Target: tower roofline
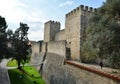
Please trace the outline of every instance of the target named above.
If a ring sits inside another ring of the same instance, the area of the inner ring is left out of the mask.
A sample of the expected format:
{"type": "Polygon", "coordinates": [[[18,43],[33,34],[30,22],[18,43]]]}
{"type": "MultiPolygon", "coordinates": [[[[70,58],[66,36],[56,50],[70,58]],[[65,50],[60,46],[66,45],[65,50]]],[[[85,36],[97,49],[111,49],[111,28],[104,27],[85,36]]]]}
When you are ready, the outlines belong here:
{"type": "Polygon", "coordinates": [[[82,10],[85,11],[94,12],[98,10],[95,8],[82,5],[80,5],[80,6],[67,13],[66,16],[67,17],[74,14],[75,13],[82,11],[82,10]]]}
{"type": "Polygon", "coordinates": [[[49,23],[54,24],[60,24],[60,22],[56,21],[49,20],[49,22],[48,20],[45,24],[49,23]]]}

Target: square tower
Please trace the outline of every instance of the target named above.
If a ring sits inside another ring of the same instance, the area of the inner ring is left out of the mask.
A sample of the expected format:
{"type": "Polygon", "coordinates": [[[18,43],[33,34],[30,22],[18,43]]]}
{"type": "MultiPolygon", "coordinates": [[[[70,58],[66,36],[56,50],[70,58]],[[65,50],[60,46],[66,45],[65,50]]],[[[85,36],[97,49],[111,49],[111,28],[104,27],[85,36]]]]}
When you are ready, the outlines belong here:
{"type": "Polygon", "coordinates": [[[55,34],[60,31],[60,22],[51,21],[51,20],[47,22],[46,21],[44,28],[45,26],[44,31],[44,42],[55,41],[55,34]]]}
{"type": "Polygon", "coordinates": [[[76,60],[81,61],[80,57],[82,45],[84,41],[85,37],[85,29],[87,24],[88,18],[88,17],[92,12],[93,14],[93,8],[87,6],[81,5],[80,6],[73,10],[67,14],[66,13],[66,17],[65,20],[66,18],[65,25],[66,39],[67,43],[69,46],[69,48],[71,52],[71,56],[70,56],[72,60],[76,60]]]}

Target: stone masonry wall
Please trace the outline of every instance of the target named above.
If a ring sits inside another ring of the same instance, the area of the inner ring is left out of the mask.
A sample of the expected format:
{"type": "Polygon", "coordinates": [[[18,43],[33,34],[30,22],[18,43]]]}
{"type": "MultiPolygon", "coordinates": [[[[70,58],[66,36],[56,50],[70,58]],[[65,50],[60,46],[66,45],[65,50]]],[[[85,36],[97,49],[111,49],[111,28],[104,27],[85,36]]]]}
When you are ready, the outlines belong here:
{"type": "Polygon", "coordinates": [[[87,24],[87,16],[93,12],[95,11],[93,10],[96,10],[91,7],[80,5],[80,6],[76,8],[67,14],[66,13],[66,17],[65,20],[66,18],[65,25],[66,39],[67,43],[70,45],[71,53],[71,59],[75,60],[79,60],[79,61],[81,60],[80,57],[81,48],[83,40],[84,34],[85,32],[84,31],[87,24]]]}
{"type": "Polygon", "coordinates": [[[45,53],[46,51],[45,46],[46,48],[46,43],[42,43],[42,51],[40,51],[45,53]]]}
{"type": "Polygon", "coordinates": [[[40,47],[38,46],[41,44],[37,43],[32,46],[32,51],[31,60],[30,61],[33,66],[34,64],[36,68],[39,69],[41,65],[40,64],[45,61],[42,59],[45,59],[45,54],[47,53],[51,53],[56,54],[60,56],[64,56],[65,59],[66,50],[66,46],[65,48],[66,42],[64,41],[58,41],[54,42],[56,41],[52,42],[53,41],[49,42],[42,43],[42,49],[40,53],[39,50],[40,47]],[[46,50],[47,47],[47,52],[46,50]]]}
{"type": "Polygon", "coordinates": [[[80,27],[81,23],[80,25],[81,21],[81,18],[82,8],[81,6],[79,7],[78,7],[67,14],[66,15],[65,21],[66,19],[65,24],[66,39],[67,43],[69,43],[70,47],[71,55],[71,59],[76,60],[80,60],[80,31],[81,25],[80,27]]]}
{"type": "Polygon", "coordinates": [[[56,54],[60,55],[65,56],[66,52],[66,48],[65,44],[66,46],[65,41],[52,41],[54,42],[50,41],[52,42],[48,42],[48,51],[46,52],[56,54]]]}
{"type": "Polygon", "coordinates": [[[38,53],[38,55],[36,55],[34,54],[31,58],[31,63],[36,65],[35,66],[39,71],[41,68],[42,72],[41,73],[43,78],[45,79],[46,83],[47,84],[102,84],[100,83],[105,84],[119,84],[119,82],[103,76],[90,72],[80,68],[78,68],[74,66],[70,65],[66,63],[65,62],[65,53],[64,55],[65,51],[65,42],[63,41],[59,42],[55,42],[43,43],[42,46],[42,52],[41,50],[40,54],[38,49],[37,51],[39,44],[35,44],[32,49],[33,49],[33,52],[38,53]],[[41,65],[39,65],[42,61],[43,63],[42,68],[41,65]],[[45,59],[43,62],[43,58],[45,57],[45,59]],[[46,46],[47,48],[47,54],[46,51],[46,46]],[[56,49],[58,50],[55,50],[56,49]],[[39,66],[36,66],[37,65],[39,66]]]}
{"type": "Polygon", "coordinates": [[[44,34],[44,42],[55,41],[55,34],[60,31],[60,22],[50,21],[49,21],[45,23],[44,34]]]}
{"type": "Polygon", "coordinates": [[[40,44],[36,42],[35,41],[32,45],[32,49],[31,60],[30,60],[32,64],[37,64],[37,61],[35,60],[39,59],[40,48],[40,44]]]}
{"type": "Polygon", "coordinates": [[[49,53],[47,53],[46,59],[44,64],[43,66],[43,70],[42,75],[46,82],[46,84],[119,84],[119,81],[116,81],[106,77],[90,72],[83,69],[78,68],[74,66],[66,64],[64,64],[64,56],[60,56],[55,54],[49,53]]]}
{"type": "Polygon", "coordinates": [[[62,30],[56,34],[55,37],[55,41],[66,40],[65,30],[62,30]]]}
{"type": "Polygon", "coordinates": [[[33,66],[34,65],[39,71],[41,63],[43,62],[43,58],[45,53],[45,49],[46,43],[42,43],[42,51],[40,52],[41,47],[40,49],[40,43],[38,42],[36,42],[32,44],[32,54],[30,60],[30,62],[33,66]]]}

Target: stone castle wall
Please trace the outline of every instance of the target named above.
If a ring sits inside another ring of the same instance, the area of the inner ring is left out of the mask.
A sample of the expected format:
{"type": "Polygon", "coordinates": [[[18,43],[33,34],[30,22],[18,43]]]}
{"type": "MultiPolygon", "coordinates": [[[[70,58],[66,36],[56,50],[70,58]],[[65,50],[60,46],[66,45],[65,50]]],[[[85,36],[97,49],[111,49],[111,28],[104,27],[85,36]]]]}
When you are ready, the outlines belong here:
{"type": "Polygon", "coordinates": [[[44,42],[54,41],[55,39],[55,34],[60,31],[60,22],[49,21],[45,23],[44,34],[44,42]]]}
{"type": "Polygon", "coordinates": [[[46,46],[46,43],[43,42],[42,45],[42,52],[46,52],[46,48],[45,50],[46,46]]]}
{"type": "Polygon", "coordinates": [[[34,64],[38,64],[43,62],[43,64],[36,67],[39,71],[41,67],[41,73],[46,82],[46,84],[102,84],[119,84],[119,82],[103,76],[87,71],[76,67],[71,65],[65,64],[67,49],[70,51],[69,55],[70,55],[72,60],[79,60],[80,62],[80,52],[83,40],[84,35],[84,31],[86,27],[87,21],[87,16],[95,11],[93,8],[81,5],[67,14],[66,13],[65,30],[60,31],[60,23],[51,21],[45,23],[45,36],[43,44],[42,42],[41,50],[39,49],[40,47],[39,42],[38,44],[34,44],[32,47],[33,53],[32,51],[31,63],[34,64]],[[65,41],[60,41],[63,40],[65,41]]]}
{"type": "Polygon", "coordinates": [[[45,62],[43,66],[43,68],[42,75],[46,82],[46,84],[102,84],[100,83],[105,84],[119,84],[119,81],[116,81],[106,77],[90,72],[83,69],[78,68],[74,66],[66,64],[64,64],[64,56],[60,56],[52,53],[47,53],[45,62]]]}
{"type": "Polygon", "coordinates": [[[88,18],[88,17],[91,13],[95,12],[96,9],[94,9],[91,7],[80,5],[80,6],[76,8],[67,14],[66,13],[65,24],[65,28],[66,40],[69,45],[71,53],[71,59],[73,60],[77,60],[81,61],[80,57],[81,47],[84,39],[85,33],[85,29],[87,24],[88,18]]]}
{"type": "Polygon", "coordinates": [[[35,41],[32,45],[32,53],[40,53],[40,44],[36,42],[35,41]]]}
{"type": "Polygon", "coordinates": [[[40,55],[40,44],[36,42],[35,42],[33,43],[32,44],[32,51],[31,58],[30,62],[33,64],[37,64],[39,62],[36,60],[41,59],[38,57],[40,57],[39,53],[40,55]]]}
{"type": "Polygon", "coordinates": [[[63,56],[65,57],[66,53],[66,46],[65,41],[50,41],[52,42],[48,42],[48,51],[46,52],[51,53],[53,53],[58,55],[63,56]]]}
{"type": "Polygon", "coordinates": [[[43,60],[42,60],[46,52],[48,53],[52,53],[60,56],[64,56],[65,59],[66,53],[66,42],[64,41],[59,41],[53,42],[55,41],[51,42],[53,41],[49,42],[43,42],[41,48],[41,53],[40,50],[40,43],[34,43],[32,46],[32,51],[31,60],[30,60],[32,64],[36,65],[43,62],[43,60]]]}
{"type": "Polygon", "coordinates": [[[35,55],[31,57],[31,63],[35,65],[36,65],[38,66],[34,66],[39,70],[40,70],[41,65],[38,65],[43,62],[42,71],[42,76],[44,80],[45,78],[46,84],[102,84],[100,83],[105,84],[119,84],[119,81],[116,81],[106,77],[93,73],[90,72],[76,67],[65,63],[65,54],[64,56],[65,50],[65,42],[63,41],[59,42],[53,42],[43,43],[42,50],[40,53],[39,50],[37,50],[39,46],[39,43],[35,43],[33,46],[33,50],[32,54],[34,54],[35,55]],[[43,61],[44,55],[45,57],[44,63],[43,61]],[[48,52],[46,54],[46,47],[48,52]],[[55,50],[55,48],[58,48],[58,50],[55,50]],[[39,53],[36,55],[33,53],[39,53]]]}
{"type": "Polygon", "coordinates": [[[80,54],[78,53],[80,53],[79,49],[80,51],[80,43],[79,45],[80,41],[80,13],[82,13],[78,10],[77,9],[75,13],[75,11],[71,11],[70,13],[66,14],[65,28],[66,36],[66,40],[68,44],[69,42],[70,46],[71,54],[71,58],[74,60],[80,60],[80,56],[79,58],[80,54]]]}
{"type": "Polygon", "coordinates": [[[66,40],[65,30],[64,29],[62,30],[57,33],[56,33],[55,37],[55,41],[59,41],[66,40]]]}

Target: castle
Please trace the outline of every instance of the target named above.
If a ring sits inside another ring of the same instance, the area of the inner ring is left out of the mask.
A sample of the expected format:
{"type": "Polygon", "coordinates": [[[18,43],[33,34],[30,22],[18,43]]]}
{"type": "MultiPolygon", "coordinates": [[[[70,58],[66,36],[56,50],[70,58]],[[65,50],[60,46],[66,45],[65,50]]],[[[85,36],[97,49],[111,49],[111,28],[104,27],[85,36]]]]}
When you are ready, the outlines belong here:
{"type": "Polygon", "coordinates": [[[60,41],[65,41],[66,43],[66,55],[67,59],[69,59],[81,61],[80,57],[81,51],[82,42],[84,41],[85,35],[85,30],[87,23],[87,19],[90,14],[96,11],[96,9],[94,9],[94,8],[82,5],[80,5],[80,6],[73,10],[67,14],[66,13],[65,22],[65,29],[61,30],[60,29],[60,22],[50,21],[49,21],[45,23],[44,36],[44,42],[48,42],[55,41],[59,42],[60,41]]]}
{"type": "MultiPolygon", "coordinates": [[[[50,21],[46,22],[44,27],[44,42],[41,41],[37,42],[33,42],[32,49],[32,53],[30,61],[31,64],[35,65],[35,66],[41,74],[44,79],[45,79],[46,83],[47,84],[101,84],[101,79],[103,84],[119,84],[119,81],[114,80],[110,78],[94,73],[96,72],[94,69],[94,72],[91,72],[85,69],[89,69],[84,67],[85,64],[81,63],[79,63],[83,61],[81,58],[81,52],[82,44],[84,41],[86,37],[86,35],[85,30],[88,23],[88,19],[89,15],[95,12],[96,10],[91,7],[80,5],[80,6],[73,10],[67,14],[66,13],[65,24],[65,29],[61,30],[60,29],[60,22],[50,21]],[[77,68],[80,67],[80,64],[82,68],[77,68]],[[78,65],[76,65],[77,63],[78,65]],[[71,65],[72,64],[74,65],[71,65]]],[[[103,73],[104,75],[106,74],[104,73],[103,73]]],[[[91,70],[90,68],[89,70],[91,70]]]]}

